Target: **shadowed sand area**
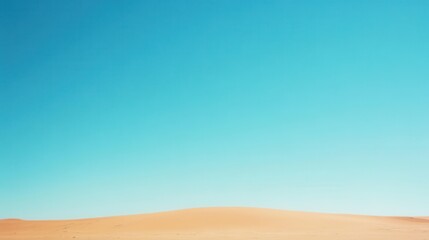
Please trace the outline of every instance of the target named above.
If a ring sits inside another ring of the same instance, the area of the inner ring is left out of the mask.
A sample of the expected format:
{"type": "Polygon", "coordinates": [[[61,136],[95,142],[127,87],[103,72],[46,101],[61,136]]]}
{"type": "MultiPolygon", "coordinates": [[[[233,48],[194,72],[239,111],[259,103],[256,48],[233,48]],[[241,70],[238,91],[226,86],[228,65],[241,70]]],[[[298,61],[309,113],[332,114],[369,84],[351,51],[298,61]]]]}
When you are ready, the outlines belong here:
{"type": "Polygon", "coordinates": [[[28,221],[16,219],[10,219],[0,220],[0,239],[5,240],[21,239],[30,240],[36,239],[45,240],[71,239],[106,240],[119,239],[171,240],[200,239],[235,239],[240,240],[257,239],[326,240],[333,240],[337,239],[346,240],[429,240],[429,217],[384,217],[353,215],[312,213],[254,208],[199,208],[149,214],[73,220],[33,221],[28,221]]]}

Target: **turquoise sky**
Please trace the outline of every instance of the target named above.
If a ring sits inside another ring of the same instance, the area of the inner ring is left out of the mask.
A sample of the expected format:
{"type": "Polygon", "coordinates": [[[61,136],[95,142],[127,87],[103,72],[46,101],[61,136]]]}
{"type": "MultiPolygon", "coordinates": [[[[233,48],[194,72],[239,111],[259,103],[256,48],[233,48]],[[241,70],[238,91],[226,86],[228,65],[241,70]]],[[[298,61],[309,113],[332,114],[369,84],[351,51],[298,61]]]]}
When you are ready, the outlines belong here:
{"type": "Polygon", "coordinates": [[[142,213],[193,207],[216,206],[251,206],[310,211],[392,215],[429,215],[429,6],[429,1],[273,1],[188,0],[152,1],[64,0],[16,1],[0,0],[0,218],[59,219],[142,213]]]}

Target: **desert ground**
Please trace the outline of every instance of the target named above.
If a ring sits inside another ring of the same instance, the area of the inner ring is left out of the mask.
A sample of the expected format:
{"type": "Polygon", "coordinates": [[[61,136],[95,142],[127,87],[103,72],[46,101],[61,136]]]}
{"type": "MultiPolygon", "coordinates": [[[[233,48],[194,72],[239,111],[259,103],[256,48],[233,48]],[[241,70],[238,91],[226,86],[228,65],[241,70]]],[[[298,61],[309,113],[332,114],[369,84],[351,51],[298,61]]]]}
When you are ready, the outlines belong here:
{"type": "Polygon", "coordinates": [[[99,218],[71,220],[64,220],[34,221],[15,219],[8,219],[0,220],[0,240],[55,240],[68,239],[111,240],[116,239],[129,240],[197,240],[219,240],[223,239],[240,240],[258,239],[271,240],[394,240],[429,240],[429,217],[386,217],[339,214],[326,214],[254,208],[199,208],[148,214],[99,218]]]}

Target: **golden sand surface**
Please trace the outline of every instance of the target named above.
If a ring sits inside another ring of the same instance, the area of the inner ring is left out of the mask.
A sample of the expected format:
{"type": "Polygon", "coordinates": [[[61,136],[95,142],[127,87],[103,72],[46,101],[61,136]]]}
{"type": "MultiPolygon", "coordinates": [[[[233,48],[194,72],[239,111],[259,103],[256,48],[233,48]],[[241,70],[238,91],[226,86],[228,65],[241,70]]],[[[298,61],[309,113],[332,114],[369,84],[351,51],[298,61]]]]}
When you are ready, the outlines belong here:
{"type": "Polygon", "coordinates": [[[330,214],[251,208],[222,207],[217,208],[199,208],[148,214],[111,217],[71,220],[30,221],[17,219],[8,219],[0,220],[0,240],[51,240],[74,239],[101,240],[112,240],[116,239],[129,240],[201,240],[205,239],[212,240],[256,240],[260,239],[267,240],[429,240],[429,217],[390,217],[338,214],[330,214]]]}

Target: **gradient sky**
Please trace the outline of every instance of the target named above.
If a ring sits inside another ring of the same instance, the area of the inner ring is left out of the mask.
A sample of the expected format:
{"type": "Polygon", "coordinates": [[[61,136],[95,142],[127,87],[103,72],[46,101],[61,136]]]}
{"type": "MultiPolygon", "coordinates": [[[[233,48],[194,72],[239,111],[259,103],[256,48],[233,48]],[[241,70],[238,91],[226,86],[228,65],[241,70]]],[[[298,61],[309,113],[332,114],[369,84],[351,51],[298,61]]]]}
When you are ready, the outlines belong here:
{"type": "Polygon", "coordinates": [[[325,212],[394,215],[429,215],[429,1],[272,1],[189,0],[151,1],[56,1],[0,1],[0,218],[57,219],[132,214],[193,207],[218,206],[250,206],[325,212]]]}

